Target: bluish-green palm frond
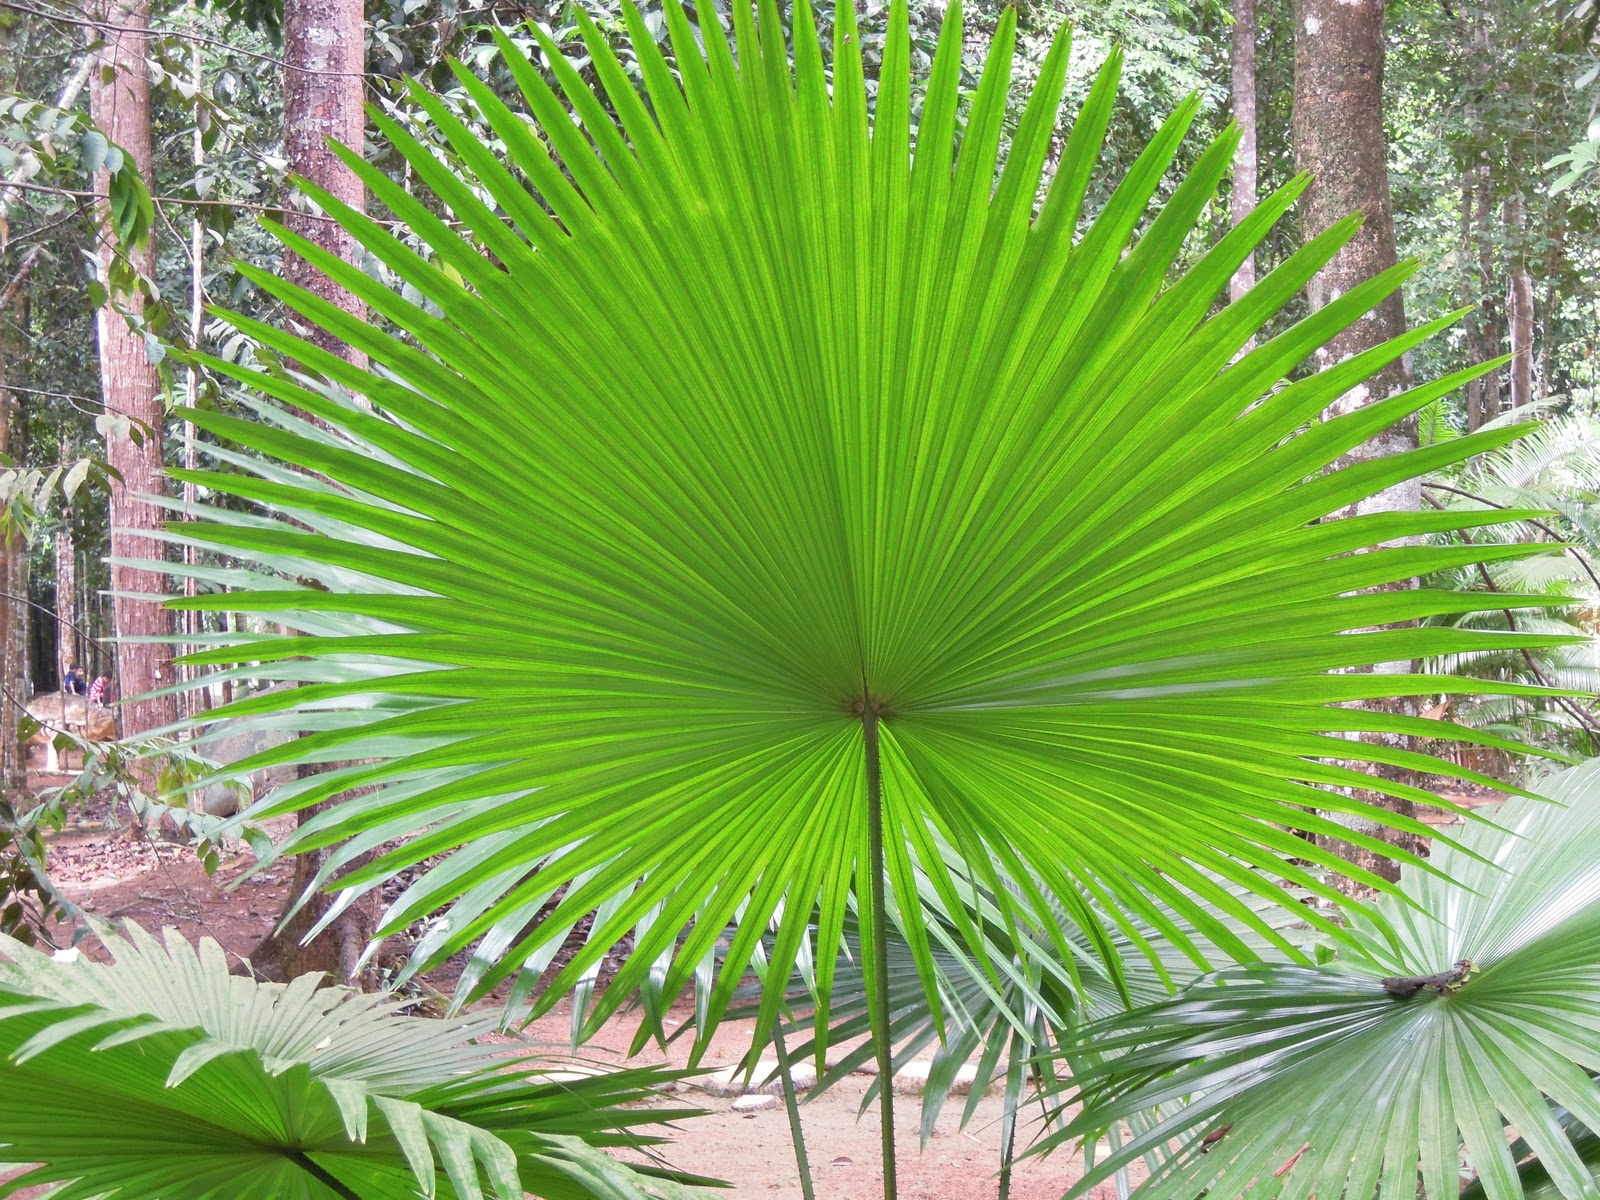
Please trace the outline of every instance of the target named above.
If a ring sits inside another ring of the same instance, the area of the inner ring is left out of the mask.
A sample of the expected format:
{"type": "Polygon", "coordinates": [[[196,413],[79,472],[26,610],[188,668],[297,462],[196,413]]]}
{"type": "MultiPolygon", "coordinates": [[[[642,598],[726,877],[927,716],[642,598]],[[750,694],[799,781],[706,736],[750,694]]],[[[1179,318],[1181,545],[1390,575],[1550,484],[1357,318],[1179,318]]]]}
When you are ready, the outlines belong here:
{"type": "Polygon", "coordinates": [[[189,1200],[411,1200],[419,1195],[447,1200],[520,1199],[527,1191],[556,1200],[636,1200],[693,1194],[684,1177],[660,1168],[626,1166],[605,1152],[618,1146],[646,1150],[662,1139],[638,1127],[690,1113],[629,1109],[676,1074],[647,1068],[605,1072],[479,1040],[498,1024],[493,1017],[435,1020],[399,1015],[394,1001],[320,984],[315,974],[278,986],[230,974],[224,953],[209,939],[195,949],[172,932],[162,944],[134,925],[127,939],[101,935],[116,961],[98,964],[72,952],[54,957],[0,940],[0,1157],[36,1165],[0,1186],[0,1195],[51,1182],[60,1200],[181,1195],[189,1200]]]}
{"type": "Polygon", "coordinates": [[[1569,1200],[1592,1196],[1596,1184],[1565,1115],[1592,1129],[1600,1112],[1600,871],[1600,764],[1590,763],[1545,781],[1551,802],[1516,797],[1434,858],[1438,873],[1407,870],[1400,894],[1378,902],[1387,926],[1359,921],[1360,951],[1321,967],[1267,965],[1220,972],[1171,1000],[1082,1031],[1084,1045],[1125,1052],[1078,1077],[1086,1108],[1051,1145],[1162,1103],[1189,1102],[1085,1177],[1075,1194],[1146,1149],[1176,1150],[1139,1191],[1144,1197],[1361,1196],[1413,1200],[1457,1196],[1463,1150],[1484,1196],[1512,1200],[1524,1195],[1518,1160],[1535,1156],[1554,1189],[1569,1200]]]}
{"type": "MultiPolygon", "coordinates": [[[[1248,910],[1255,922],[1224,914],[1220,920],[1229,935],[1223,945],[1214,944],[1182,914],[1156,904],[1157,924],[1139,918],[1131,932],[1103,913],[1096,933],[1077,929],[1066,911],[1032,880],[1028,889],[1007,878],[1004,886],[1016,896],[1028,890],[1068,933],[1071,957],[1064,961],[1042,926],[1016,928],[1005,923],[1000,908],[976,880],[964,877],[958,890],[968,905],[960,923],[941,910],[940,898],[925,890],[923,922],[932,939],[940,1002],[930,1004],[900,920],[895,920],[888,948],[891,1034],[895,1070],[929,1056],[932,1065],[921,1092],[922,1134],[925,1140],[958,1085],[968,1095],[960,1117],[962,1127],[973,1118],[979,1100],[994,1086],[1015,1088],[1011,1109],[1025,1090],[1058,1080],[1057,1068],[1050,1058],[1073,1029],[1165,998],[1214,966],[1242,960],[1283,958],[1279,945],[1258,933],[1258,921],[1294,942],[1301,937],[1299,914],[1268,897],[1227,881],[1211,880],[1212,885],[1248,910]],[[1125,969],[1115,980],[1100,965],[1095,946],[1104,938],[1116,945],[1125,969]],[[978,930],[980,953],[974,954],[962,926],[978,930]]],[[[788,1001],[800,1016],[790,1033],[789,1053],[798,1061],[823,1057],[829,1046],[848,1045],[869,1032],[870,1018],[864,966],[866,958],[857,923],[850,919],[837,961],[830,1025],[820,1036],[806,1037],[812,970],[804,963],[788,983],[788,1001]]],[[[821,1063],[813,1096],[871,1061],[874,1046],[863,1041],[821,1063]]],[[[764,982],[745,989],[748,1016],[765,988],[764,982]]],[[[864,1110],[881,1081],[875,1081],[861,1101],[864,1110]]]]}

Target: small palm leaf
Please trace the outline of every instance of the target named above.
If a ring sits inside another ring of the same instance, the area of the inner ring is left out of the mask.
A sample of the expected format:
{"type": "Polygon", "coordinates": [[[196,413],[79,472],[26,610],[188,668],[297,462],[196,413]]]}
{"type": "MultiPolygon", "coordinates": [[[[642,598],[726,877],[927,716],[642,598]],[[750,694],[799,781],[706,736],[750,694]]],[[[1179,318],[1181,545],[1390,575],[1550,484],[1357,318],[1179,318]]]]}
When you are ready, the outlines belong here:
{"type": "MultiPolygon", "coordinates": [[[[989,1085],[1008,1076],[1014,1061],[1054,1079],[1052,1064],[1043,1058],[1071,1031],[1093,1021],[1161,1000],[1208,969],[1192,960],[1165,931],[1177,929],[1184,944],[1200,947],[1209,963],[1279,956],[1278,948],[1256,932],[1260,921],[1286,935],[1299,919],[1292,909],[1237,885],[1218,885],[1253,910],[1254,922],[1223,918],[1231,936],[1224,950],[1212,945],[1179,915],[1163,909],[1160,928],[1139,922],[1131,935],[1105,916],[1095,937],[1074,927],[1062,907],[1033,887],[1058,924],[1067,930],[1073,958],[1061,962],[1043,929],[1007,925],[993,899],[957,864],[951,863],[969,908],[960,922],[943,913],[939,899],[925,891],[923,924],[933,942],[932,956],[939,981],[939,1003],[930,1004],[899,919],[891,927],[888,951],[893,1064],[896,1071],[932,1050],[934,1060],[922,1093],[922,1135],[926,1140],[958,1080],[970,1095],[960,1120],[966,1124],[989,1085]],[[1109,938],[1125,966],[1120,978],[1112,980],[1096,962],[1095,944],[1109,938]],[[961,933],[963,926],[979,931],[981,954],[976,954],[961,933]],[[970,1065],[970,1078],[959,1073],[970,1065]]],[[[864,967],[866,953],[855,920],[846,922],[843,949],[837,961],[830,1027],[820,1038],[799,1041],[790,1051],[797,1060],[869,1033],[870,1018],[864,967]]],[[[870,1061],[874,1046],[866,1041],[843,1053],[818,1076],[817,1093],[870,1061]]],[[[788,1001],[797,1011],[809,1008],[809,970],[802,969],[790,982],[788,1001]]],[[[1019,895],[1025,890],[1006,879],[1007,890],[1019,895]]],[[[745,991],[753,998],[762,992],[754,985],[745,991]]],[[[876,1082],[861,1103],[870,1103],[876,1082]]]]}
{"type": "Polygon", "coordinates": [[[1046,1147],[1188,1095],[1192,1101],[1086,1176],[1078,1192],[1139,1155],[1176,1146],[1176,1154],[1142,1186],[1145,1197],[1230,1199],[1239,1195],[1415,1197],[1419,1176],[1427,1197],[1456,1197],[1462,1145],[1483,1193],[1493,1200],[1521,1197],[1518,1159],[1536,1155],[1540,1171],[1567,1200],[1594,1196],[1593,1174],[1562,1117],[1593,1129],[1600,1120],[1600,1090],[1591,1074],[1600,1069],[1600,763],[1555,776],[1548,789],[1556,804],[1518,797],[1501,806],[1492,825],[1474,825],[1457,848],[1435,854],[1436,873],[1408,870],[1399,896],[1380,901],[1380,922],[1359,922],[1359,950],[1326,967],[1263,966],[1219,972],[1173,1000],[1083,1030],[1082,1045],[1127,1053],[1079,1076],[1086,1110],[1046,1147]],[[1522,1139],[1510,1147],[1506,1125],[1522,1139]]]}
{"type": "MultiPolygon", "coordinates": [[[[1373,588],[1517,548],[1367,547],[1488,519],[1404,512],[1316,523],[1379,489],[1515,438],[1504,430],[1326,474],[1338,456],[1471,377],[1468,372],[1309,427],[1330,401],[1443,326],[1439,322],[1284,388],[1282,379],[1399,285],[1412,268],[1396,268],[1238,356],[1357,228],[1343,221],[1214,316],[1229,277],[1305,187],[1295,179],[1183,275],[1168,277],[1230,165],[1235,134],[1216,139],[1158,211],[1151,210],[1197,105],[1174,113],[1092,223],[1078,223],[1114,98],[1118,59],[1106,64],[1039,203],[1068,56],[1058,38],[1002,165],[998,160],[1016,27],[1008,9],[962,125],[960,5],[946,20],[912,152],[906,6],[894,7],[872,122],[851,6],[838,8],[831,88],[809,5],[795,5],[793,64],[776,4],[734,4],[735,47],[667,1],[680,87],[635,10],[627,9],[647,98],[585,21],[599,92],[546,47],[556,86],[506,44],[532,123],[462,69],[461,81],[507,148],[501,162],[434,97],[416,91],[469,178],[380,113],[373,119],[463,231],[347,151],[374,198],[432,247],[424,258],[361,213],[308,189],[423,305],[287,233],[283,239],[405,335],[400,338],[260,271],[258,284],[372,359],[368,373],[281,331],[234,316],[260,343],[364,397],[215,363],[270,396],[254,422],[207,410],[192,419],[218,440],[315,473],[313,477],[224,449],[240,470],[177,474],[273,514],[182,526],[182,536],[279,581],[191,604],[255,613],[296,633],[247,637],[196,657],[218,667],[252,663],[309,686],[236,705],[226,716],[291,712],[312,735],[239,768],[310,755],[359,765],[284,788],[258,816],[364,789],[301,826],[291,850],[346,842],[332,868],[375,846],[385,850],[341,882],[362,888],[447,852],[385,916],[386,931],[447,909],[416,969],[473,945],[472,995],[516,974],[520,1001],[581,916],[596,913],[588,940],[543,996],[549,1006],[628,936],[634,951],[589,1018],[591,1028],[641,986],[673,996],[710,960],[724,928],[741,921],[701,1012],[714,1025],[779,911],[773,966],[786,979],[819,913],[815,1008],[825,1023],[848,902],[882,879],[910,919],[906,940],[930,997],[937,993],[928,937],[914,919],[920,877],[957,912],[956,886],[936,847],[958,846],[1012,918],[1029,904],[1006,893],[992,864],[1043,882],[1080,929],[1163,902],[1208,938],[1251,909],[1205,881],[1212,876],[1288,900],[1252,867],[1272,863],[1297,888],[1329,890],[1287,859],[1338,862],[1295,829],[1391,849],[1317,813],[1345,807],[1420,833],[1416,823],[1318,788],[1373,781],[1326,758],[1454,770],[1348,733],[1438,734],[1440,727],[1333,703],[1478,685],[1334,670],[1539,639],[1443,628],[1371,629],[1483,603],[1454,593],[1373,588]],[[315,414],[332,433],[282,413],[281,404],[315,414]]],[[[1065,956],[1067,935],[1047,911],[1035,914],[1065,956]]]]}
{"type": "Polygon", "coordinates": [[[37,1183],[60,1183],[59,1200],[183,1195],[188,1200],[410,1200],[419,1195],[450,1200],[520,1200],[526,1189],[553,1200],[635,1200],[692,1194],[665,1170],[628,1167],[605,1154],[603,1147],[647,1147],[660,1140],[631,1127],[692,1114],[623,1109],[675,1075],[652,1070],[574,1073],[559,1061],[500,1056],[508,1047],[470,1042],[496,1024],[483,1018],[440,1021],[394,1015],[394,1004],[342,988],[318,988],[314,974],[283,987],[231,976],[221,949],[207,939],[197,951],[173,933],[163,946],[134,925],[127,941],[105,934],[115,964],[49,957],[8,940],[0,943],[0,1154],[38,1166],[0,1186],[0,1196],[37,1183]]]}

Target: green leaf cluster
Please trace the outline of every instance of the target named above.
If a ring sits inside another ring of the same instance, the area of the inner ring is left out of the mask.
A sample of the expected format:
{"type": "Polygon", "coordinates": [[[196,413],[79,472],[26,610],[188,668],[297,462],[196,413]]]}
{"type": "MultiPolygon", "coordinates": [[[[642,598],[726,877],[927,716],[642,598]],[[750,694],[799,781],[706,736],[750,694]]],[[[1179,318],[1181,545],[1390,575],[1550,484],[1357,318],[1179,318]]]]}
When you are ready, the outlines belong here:
{"type": "Polygon", "coordinates": [[[1431,870],[1408,870],[1398,893],[1381,899],[1371,919],[1357,920],[1357,943],[1324,967],[1273,964],[1222,970],[1172,999],[1087,1027],[1075,1041],[1112,1057],[1075,1079],[1087,1106],[1046,1148],[1161,1104],[1188,1100],[1085,1176],[1076,1193],[1142,1155],[1159,1157],[1139,1195],[1148,1197],[1362,1195],[1446,1197],[1459,1193],[1463,1149],[1479,1196],[1516,1200],[1536,1186],[1574,1200],[1594,1194],[1600,1160],[1591,1131],[1600,1117],[1600,907],[1600,766],[1590,763],[1552,779],[1548,799],[1514,798],[1432,857],[1431,870]]]}
{"type": "Polygon", "coordinates": [[[180,1195],[193,1200],[378,1200],[520,1198],[529,1190],[553,1200],[643,1200],[688,1194],[669,1172],[624,1166],[604,1152],[607,1147],[647,1147],[658,1139],[633,1127],[689,1112],[626,1109],[675,1075],[652,1069],[599,1072],[477,1041],[494,1027],[493,1019],[432,1020],[396,1014],[397,1004],[303,976],[288,985],[263,984],[231,972],[223,951],[207,938],[195,949],[173,932],[163,944],[131,925],[126,939],[102,932],[115,964],[92,962],[75,950],[49,956],[7,939],[0,942],[0,1153],[35,1166],[0,1185],[0,1196],[47,1181],[62,1200],[180,1195]]]}

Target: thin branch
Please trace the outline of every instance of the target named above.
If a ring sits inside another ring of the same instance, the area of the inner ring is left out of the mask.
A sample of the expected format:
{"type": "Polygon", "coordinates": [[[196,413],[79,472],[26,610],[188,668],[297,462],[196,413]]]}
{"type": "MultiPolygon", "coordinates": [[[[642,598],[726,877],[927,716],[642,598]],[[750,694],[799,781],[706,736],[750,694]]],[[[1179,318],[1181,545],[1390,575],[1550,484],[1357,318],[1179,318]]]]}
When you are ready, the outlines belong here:
{"type": "Polygon", "coordinates": [[[80,407],[80,411],[93,412],[96,416],[102,411],[100,401],[85,396],[69,393],[65,393],[8,384],[6,390],[23,394],[40,396],[48,398],[67,400],[81,406],[85,404],[92,405],[93,409],[84,409],[80,407]]]}
{"type": "MultiPolygon", "coordinates": [[[[1593,569],[1586,556],[1569,544],[1564,536],[1545,522],[1536,519],[1523,517],[1518,520],[1540,530],[1562,545],[1563,551],[1571,555],[1580,565],[1596,588],[1600,591],[1600,575],[1593,569]]],[[[1466,490],[1450,485],[1428,482],[1423,482],[1422,487],[1452,494],[1476,501],[1497,510],[1508,511],[1510,506],[1498,503],[1466,490]]],[[[1444,507],[1436,503],[1436,508],[1444,507]]]]}
{"type": "MultiPolygon", "coordinates": [[[[1591,735],[1600,735],[1600,722],[1565,696],[1552,697],[1555,703],[1591,735]]],[[[1545,674],[1527,647],[1519,647],[1519,651],[1530,671],[1542,686],[1554,688],[1556,684],[1545,674]]],[[[1496,584],[1484,563],[1475,563],[1477,572],[1487,591],[1493,594],[1500,594],[1501,590],[1496,584]]],[[[1510,632],[1520,632],[1511,608],[1501,608],[1510,632]]],[[[1468,533],[1463,530],[1455,531],[1468,546],[1476,544],[1468,533]]],[[[1431,497],[1424,496],[1425,500],[1438,510],[1444,510],[1445,504],[1431,497]]],[[[1428,487],[1437,486],[1443,490],[1459,491],[1442,485],[1424,484],[1428,487]]],[[[1501,508],[1506,506],[1494,505],[1501,508]]]]}
{"type": "MultiPolygon", "coordinates": [[[[327,222],[337,224],[337,219],[325,214],[307,212],[286,204],[260,204],[237,200],[215,200],[159,195],[150,197],[155,204],[172,204],[198,208],[213,208],[241,210],[279,216],[286,219],[291,216],[301,219],[327,222]]],[[[108,193],[65,188],[53,185],[22,182],[0,184],[0,189],[15,189],[97,202],[109,201],[108,193]]],[[[395,229],[405,230],[410,228],[400,220],[368,217],[373,223],[395,229]]],[[[460,227],[462,223],[458,221],[446,221],[447,226],[460,227]]],[[[5,7],[4,0],[0,0],[0,8],[5,7]]]]}
{"type": "Polygon", "coordinates": [[[0,598],[24,604],[39,611],[49,617],[51,621],[68,627],[88,641],[96,640],[81,626],[75,622],[67,621],[60,617],[57,612],[44,605],[33,601],[28,597],[0,590],[0,598]]]}
{"type": "MultiPolygon", "coordinates": [[[[9,246],[16,246],[31,241],[42,239],[57,229],[87,215],[86,205],[80,198],[72,211],[57,219],[9,239],[9,246]]],[[[15,185],[13,184],[0,185],[0,193],[15,185]]]]}
{"type": "Polygon", "coordinates": [[[9,309],[17,293],[25,283],[36,264],[43,254],[43,248],[38,245],[29,250],[17,267],[13,276],[0,292],[0,311],[5,311],[9,309]]]}
{"type": "MultiPolygon", "coordinates": [[[[167,196],[151,196],[152,201],[157,203],[183,205],[188,207],[240,209],[265,213],[289,213],[294,211],[290,206],[281,204],[275,205],[257,204],[243,201],[221,200],[167,196]]],[[[98,202],[109,202],[109,193],[72,189],[52,185],[18,181],[4,184],[4,188],[42,193],[98,202]]],[[[334,218],[319,214],[300,214],[312,219],[332,222],[334,218]]],[[[5,7],[4,0],[0,0],[0,8],[5,7]]]]}

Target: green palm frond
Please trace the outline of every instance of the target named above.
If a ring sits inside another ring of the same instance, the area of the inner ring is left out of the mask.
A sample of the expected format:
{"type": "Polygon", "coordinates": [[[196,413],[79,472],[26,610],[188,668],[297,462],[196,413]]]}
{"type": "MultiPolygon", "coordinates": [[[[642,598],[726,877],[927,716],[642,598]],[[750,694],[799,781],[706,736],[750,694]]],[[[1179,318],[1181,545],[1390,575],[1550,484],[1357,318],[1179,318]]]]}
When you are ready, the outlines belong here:
{"type": "MultiPolygon", "coordinates": [[[[964,1067],[973,1068],[961,1121],[963,1127],[990,1085],[1014,1079],[1019,1087],[1038,1073],[1046,1084],[1057,1076],[1048,1058],[1072,1029],[1164,999],[1217,963],[1281,957],[1280,948],[1257,932],[1258,922],[1293,940],[1299,914],[1270,897],[1233,883],[1213,882],[1252,913],[1252,923],[1228,915],[1221,920],[1230,935],[1224,946],[1214,945],[1182,916],[1158,904],[1159,924],[1137,920],[1131,933],[1103,913],[1095,935],[1076,928],[1065,909],[1031,883],[1039,902],[1068,934],[1072,958],[1062,961],[1044,928],[1008,926],[999,907],[976,880],[962,878],[959,889],[968,906],[961,923],[941,911],[939,898],[925,891],[923,923],[933,940],[932,958],[939,982],[939,1004],[930,1004],[900,920],[894,921],[888,947],[891,1036],[896,1071],[930,1052],[933,1064],[922,1092],[922,1136],[928,1138],[964,1067]],[[1115,946],[1125,969],[1113,980],[1097,962],[1096,946],[1104,938],[1115,946]],[[963,939],[962,928],[975,928],[982,940],[980,955],[963,939]],[[1190,956],[1194,947],[1205,956],[1200,964],[1190,956]]],[[[870,1031],[864,948],[856,921],[849,919],[837,963],[829,1026],[824,1036],[791,1042],[790,1052],[797,1061],[861,1037],[870,1031]]],[[[864,1042],[841,1054],[819,1074],[815,1090],[818,1094],[872,1059],[873,1045],[864,1042]]],[[[809,963],[790,980],[788,1000],[797,1011],[808,1009],[811,992],[809,963]]],[[[1007,890],[1020,896],[1026,889],[1006,878],[1007,890]]],[[[746,998],[753,1003],[762,990],[751,986],[746,998]]],[[[862,1100],[863,1108],[871,1101],[876,1081],[862,1100]]],[[[803,1020],[791,1032],[804,1034],[803,1020]]]]}
{"type": "Polygon", "coordinates": [[[223,951],[207,939],[197,950],[173,933],[161,944],[134,925],[127,940],[103,933],[115,963],[95,963],[71,953],[54,957],[0,940],[0,1156],[36,1166],[0,1187],[0,1196],[40,1183],[60,1183],[59,1200],[183,1195],[191,1200],[410,1200],[419,1195],[447,1200],[520,1199],[528,1190],[551,1200],[632,1200],[696,1194],[666,1169],[626,1166],[605,1152],[608,1147],[646,1149],[661,1139],[633,1128],[692,1113],[626,1109],[676,1074],[647,1069],[605,1072],[472,1041],[496,1027],[493,1018],[434,1020],[397,1015],[395,1004],[343,988],[319,988],[315,974],[279,986],[230,975],[223,951]]]}
{"type": "Polygon", "coordinates": [[[1553,803],[1517,797],[1463,836],[1461,848],[1438,851],[1433,872],[1407,870],[1400,894],[1378,902],[1383,922],[1359,921],[1360,950],[1324,967],[1270,965],[1221,971],[1174,999],[1081,1031],[1083,1044],[1124,1054],[1078,1076],[1086,1109],[1046,1147],[1186,1096],[1191,1101],[1086,1176],[1079,1193],[1119,1165],[1152,1150],[1175,1151],[1141,1188],[1144,1197],[1339,1196],[1416,1197],[1456,1197],[1462,1149],[1486,1197],[1513,1200],[1524,1194],[1517,1169],[1531,1157],[1566,1200],[1594,1195],[1595,1180],[1571,1134],[1600,1120],[1600,887],[1600,763],[1590,763],[1546,781],[1553,803]]]}
{"type": "MultiPolygon", "coordinates": [[[[1543,421],[1526,437],[1491,452],[1472,462],[1463,474],[1479,484],[1498,489],[1523,489],[1554,494],[1600,490],[1600,421],[1586,414],[1565,414],[1543,421]]],[[[1514,424],[1502,416],[1495,424],[1500,427],[1514,424]]]]}
{"type": "MultiPolygon", "coordinates": [[[[1385,426],[1463,384],[1470,371],[1314,425],[1329,402],[1442,327],[1441,321],[1294,384],[1283,379],[1402,282],[1402,265],[1239,354],[1356,230],[1354,218],[1316,239],[1219,314],[1228,278],[1306,186],[1296,178],[1175,281],[1168,274],[1231,164],[1233,132],[1207,147],[1158,211],[1152,205],[1196,108],[1179,108],[1092,222],[1079,222],[1117,87],[1114,55],[1073,125],[1041,201],[1068,51],[1058,39],[1002,165],[997,162],[1016,25],[1006,12],[966,121],[958,122],[962,16],[951,6],[912,146],[905,4],[895,7],[871,122],[851,9],[839,8],[830,89],[809,7],[795,6],[792,64],[775,4],[734,5],[735,47],[707,24],[705,50],[668,0],[678,78],[630,8],[644,96],[585,22],[601,99],[553,52],[554,89],[507,44],[531,123],[463,69],[460,80],[508,150],[501,162],[425,91],[414,94],[471,174],[460,179],[382,114],[373,120],[463,231],[348,151],[350,169],[434,253],[421,258],[365,215],[309,190],[425,307],[286,232],[283,240],[371,307],[372,325],[259,271],[259,285],[372,360],[367,372],[275,328],[231,317],[258,342],[338,386],[213,364],[267,395],[252,422],[209,409],[192,416],[241,470],[178,474],[262,509],[173,531],[245,564],[234,592],[191,602],[254,614],[293,632],[236,638],[195,658],[308,685],[236,704],[221,717],[289,714],[311,735],[239,769],[308,756],[355,765],[285,787],[255,814],[284,813],[361,789],[300,826],[289,850],[342,843],[331,869],[381,851],[338,882],[360,889],[443,854],[384,916],[385,932],[442,910],[416,970],[472,947],[469,996],[512,978],[521,1004],[576,921],[594,912],[589,938],[539,1002],[549,1006],[628,936],[633,953],[587,1018],[591,1028],[636,991],[678,995],[738,923],[700,1008],[714,1026],[777,914],[772,961],[781,979],[815,937],[814,1009],[826,1023],[849,900],[885,880],[925,988],[937,992],[918,879],[960,911],[939,845],[956,846],[1013,923],[1025,911],[1067,955],[1061,922],[1000,886],[999,869],[1040,880],[1079,929],[1162,903],[1214,938],[1223,911],[1280,936],[1211,878],[1290,902],[1278,882],[1330,895],[1314,870],[1338,861],[1295,829],[1392,849],[1318,813],[1366,805],[1323,787],[1371,782],[1348,759],[1440,766],[1349,732],[1438,733],[1404,718],[1335,703],[1482,685],[1338,669],[1542,640],[1499,632],[1380,626],[1479,607],[1479,598],[1378,585],[1521,549],[1375,545],[1486,521],[1481,515],[1389,513],[1321,523],[1363,496],[1515,438],[1507,429],[1336,472],[1327,467],[1385,426]]],[[[1117,969],[1118,947],[1099,937],[1094,952],[1117,969]]]]}

